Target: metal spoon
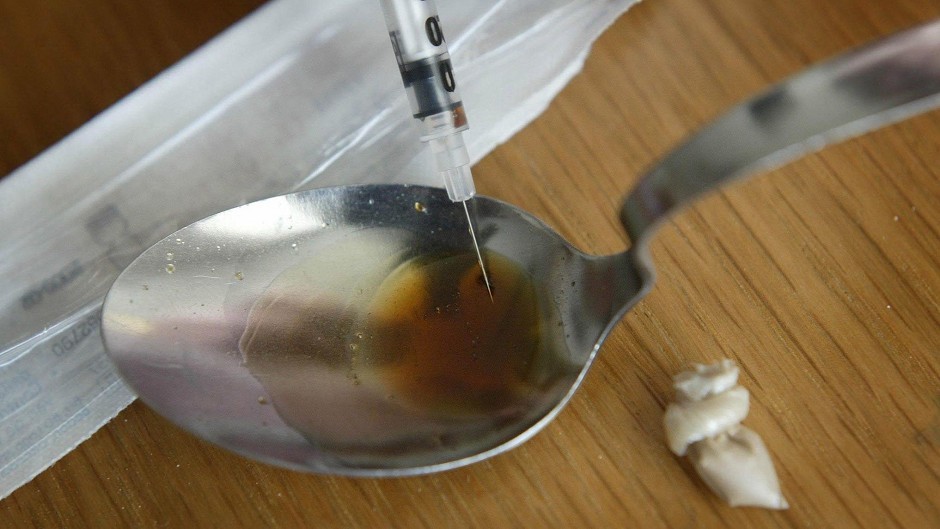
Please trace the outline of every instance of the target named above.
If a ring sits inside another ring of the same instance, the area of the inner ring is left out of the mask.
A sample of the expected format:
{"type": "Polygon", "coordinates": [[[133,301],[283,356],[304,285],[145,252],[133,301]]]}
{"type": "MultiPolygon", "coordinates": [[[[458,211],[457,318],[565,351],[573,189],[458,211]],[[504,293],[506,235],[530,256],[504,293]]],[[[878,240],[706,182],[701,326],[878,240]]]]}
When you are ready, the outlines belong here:
{"type": "Polygon", "coordinates": [[[644,176],[625,202],[621,218],[634,243],[626,253],[609,256],[586,256],[537,219],[509,204],[483,197],[474,200],[485,257],[493,271],[494,301],[479,302],[486,293],[473,275],[475,259],[460,207],[455,209],[442,189],[381,185],[318,189],[264,200],[217,214],[176,232],[142,254],[115,282],[103,306],[103,335],[109,353],[128,382],[148,405],[190,432],[249,457],[300,470],[351,475],[399,476],[443,470],[479,461],[519,445],[551,421],[572,396],[610,330],[653,286],[653,269],[646,246],[661,220],[700,194],[738,177],[776,166],[841,139],[923,112],[940,104],[940,23],[936,22],[897,35],[808,70],[731,111],[695,135],[644,176]]]}

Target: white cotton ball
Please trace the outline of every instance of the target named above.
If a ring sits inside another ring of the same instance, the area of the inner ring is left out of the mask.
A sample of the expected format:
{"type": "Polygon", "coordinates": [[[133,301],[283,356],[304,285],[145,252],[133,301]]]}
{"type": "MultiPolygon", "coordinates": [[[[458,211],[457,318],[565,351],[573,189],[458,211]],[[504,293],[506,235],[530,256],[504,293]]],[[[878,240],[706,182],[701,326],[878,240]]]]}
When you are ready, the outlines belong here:
{"type": "Polygon", "coordinates": [[[664,419],[668,447],[677,455],[685,455],[687,451],[697,472],[711,489],[732,506],[752,506],[783,510],[789,506],[781,493],[777,476],[765,445],[756,433],[740,425],[749,410],[749,391],[736,384],[739,370],[729,359],[715,364],[693,366],[692,370],[681,373],[673,379],[678,402],[667,407],[664,419]]]}
{"type": "Polygon", "coordinates": [[[724,359],[718,363],[708,365],[694,364],[692,370],[682,372],[674,377],[674,387],[679,401],[693,400],[700,400],[708,396],[726,391],[737,384],[739,369],[730,359],[724,359]]]}
{"type": "Polygon", "coordinates": [[[773,509],[787,509],[788,504],[781,492],[778,478],[766,447],[759,435],[746,427],[739,426],[717,436],[706,439],[694,444],[689,451],[690,459],[699,475],[711,490],[733,507],[738,506],[749,506],[773,509]]]}
{"type": "Polygon", "coordinates": [[[688,445],[718,434],[740,423],[747,415],[749,408],[749,392],[741,386],[736,386],[726,391],[700,400],[675,403],[668,406],[665,413],[664,424],[668,447],[677,455],[685,455],[688,445]]]}

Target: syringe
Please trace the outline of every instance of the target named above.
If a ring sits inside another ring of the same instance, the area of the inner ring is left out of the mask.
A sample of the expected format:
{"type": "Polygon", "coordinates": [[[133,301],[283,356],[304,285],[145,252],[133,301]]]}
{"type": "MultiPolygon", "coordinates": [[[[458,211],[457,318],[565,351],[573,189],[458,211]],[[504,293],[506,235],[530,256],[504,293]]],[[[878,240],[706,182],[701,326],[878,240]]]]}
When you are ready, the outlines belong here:
{"type": "Polygon", "coordinates": [[[434,0],[380,0],[394,51],[413,114],[422,124],[421,141],[429,144],[449,197],[452,201],[462,203],[487,290],[492,299],[492,289],[481,254],[466,202],[476,194],[470,167],[469,155],[461,132],[469,129],[462,102],[457,90],[449,54],[434,0]]]}

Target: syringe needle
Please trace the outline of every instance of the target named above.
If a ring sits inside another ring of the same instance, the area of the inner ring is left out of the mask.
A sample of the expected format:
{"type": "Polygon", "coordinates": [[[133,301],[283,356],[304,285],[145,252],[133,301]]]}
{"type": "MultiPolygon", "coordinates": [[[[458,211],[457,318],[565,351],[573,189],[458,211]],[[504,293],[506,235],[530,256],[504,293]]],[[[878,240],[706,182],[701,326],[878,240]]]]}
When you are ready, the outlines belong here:
{"type": "Polygon", "coordinates": [[[473,225],[467,205],[467,201],[463,199],[462,203],[466,216],[470,233],[483,277],[491,302],[494,301],[492,289],[486,270],[480,249],[478,244],[473,225]]]}

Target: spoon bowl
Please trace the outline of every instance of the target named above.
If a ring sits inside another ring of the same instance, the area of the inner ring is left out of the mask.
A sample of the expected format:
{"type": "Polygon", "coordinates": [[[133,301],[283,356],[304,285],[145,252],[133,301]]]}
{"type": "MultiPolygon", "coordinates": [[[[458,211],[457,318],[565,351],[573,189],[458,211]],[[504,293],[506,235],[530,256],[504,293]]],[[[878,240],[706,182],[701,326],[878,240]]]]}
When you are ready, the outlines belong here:
{"type": "Polygon", "coordinates": [[[398,476],[443,470],[475,462],[517,446],[550,422],[572,397],[611,328],[652,288],[655,274],[646,248],[658,225],[688,202],[726,182],[781,164],[832,143],[936,107],[940,101],[940,21],[896,35],[814,67],[735,108],[697,133],[643,176],[625,201],[620,218],[634,244],[620,255],[592,256],[575,249],[537,218],[509,204],[481,196],[472,201],[479,239],[494,287],[492,303],[477,273],[476,258],[461,207],[450,202],[444,190],[413,186],[373,185],[317,189],[259,201],[211,216],[177,232],[148,249],[120,275],[105,300],[101,325],[106,348],[125,379],[148,405],[192,433],[247,456],[294,469],[347,475],[398,476]]]}
{"type": "Polygon", "coordinates": [[[368,185],[317,189],[255,202],[204,219],[171,235],[144,252],[115,282],[105,302],[103,325],[106,348],[127,381],[148,405],[192,433],[242,454],[295,468],[344,474],[397,475],[435,471],[482,459],[521,443],[548,422],[567,401],[606,330],[616,321],[625,295],[636,295],[638,283],[624,282],[618,259],[589,256],[572,247],[536,218],[510,204],[479,196],[474,202],[486,259],[495,272],[494,302],[478,282],[459,292],[460,276],[474,275],[476,259],[461,209],[441,189],[415,186],[368,185]],[[446,341],[424,355],[448,356],[444,364],[407,374],[418,382],[400,380],[395,371],[418,361],[426,366],[430,359],[385,349],[416,349],[411,340],[431,338],[397,336],[435,318],[443,323],[425,332],[448,332],[448,322],[482,325],[491,320],[500,325],[497,331],[475,330],[482,350],[476,353],[446,341]],[[390,278],[414,276],[422,295],[437,289],[443,292],[415,302],[390,278]],[[424,375],[443,382],[419,382],[424,375]],[[474,306],[473,296],[486,300],[474,306]],[[434,277],[434,265],[444,268],[434,277]]]}

